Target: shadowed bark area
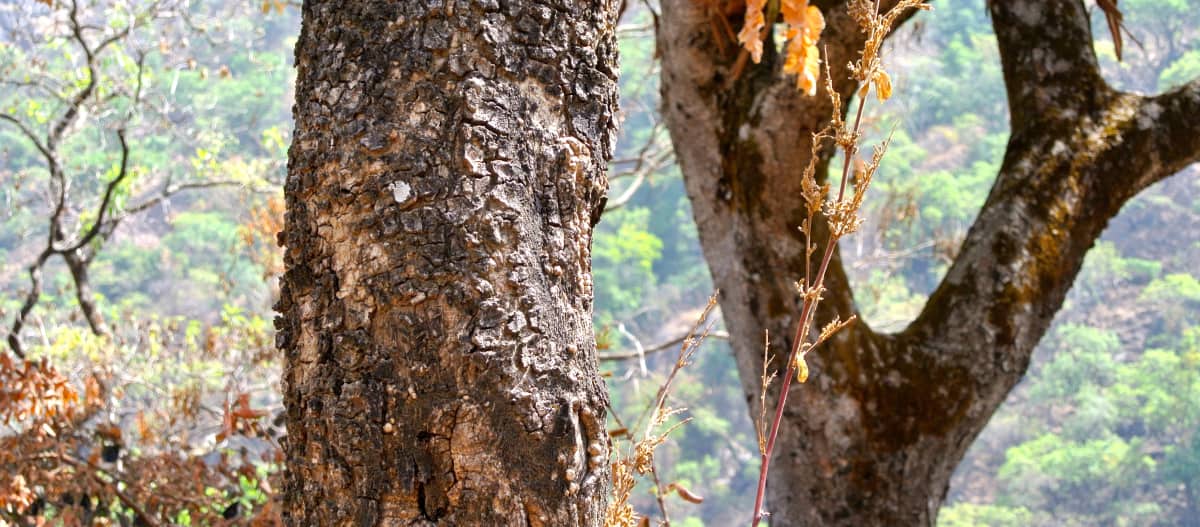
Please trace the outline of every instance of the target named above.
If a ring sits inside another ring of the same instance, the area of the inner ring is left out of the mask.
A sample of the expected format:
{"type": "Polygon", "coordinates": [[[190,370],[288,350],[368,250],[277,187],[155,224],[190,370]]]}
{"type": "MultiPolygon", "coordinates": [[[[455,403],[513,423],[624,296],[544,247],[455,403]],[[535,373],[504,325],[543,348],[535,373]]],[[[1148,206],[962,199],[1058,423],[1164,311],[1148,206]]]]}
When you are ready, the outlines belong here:
{"type": "Polygon", "coordinates": [[[615,133],[616,84],[615,1],[308,1],[304,2],[302,35],[297,45],[296,129],[286,182],[285,273],[279,306],[278,345],[287,357],[283,381],[287,414],[285,516],[289,525],[600,525],[610,480],[606,463],[589,463],[588,448],[610,449],[603,424],[606,392],[597,370],[591,314],[590,241],[607,186],[605,171],[615,133]]]}
{"type": "MultiPolygon", "coordinates": [[[[1108,87],[1098,74],[1085,5],[1079,0],[1006,0],[989,3],[999,43],[1012,113],[1012,136],[997,181],[952,266],[917,320],[899,334],[878,334],[859,321],[810,356],[810,381],[791,392],[770,475],[767,506],[773,525],[852,526],[933,525],[955,466],[1008,392],[1023,377],[1034,347],[1058,310],[1086,254],[1111,217],[1138,191],[1194,162],[1200,154],[1200,124],[1192,117],[1200,108],[1200,81],[1156,97],[1119,93],[1108,87]]],[[[748,404],[756,416],[765,331],[770,331],[773,355],[785,356],[801,307],[793,282],[804,275],[800,175],[810,156],[810,135],[827,121],[830,109],[827,94],[805,98],[781,72],[781,60],[769,47],[761,65],[752,65],[731,82],[736,50],[723,55],[712,34],[705,2],[664,0],[658,43],[663,55],[664,113],[675,144],[706,257],[718,288],[748,404]]],[[[846,99],[856,89],[843,68],[863,42],[841,1],[821,2],[828,26],[820,42],[833,69],[836,90],[846,99]]],[[[854,312],[853,296],[835,252],[817,327],[839,314],[844,318],[854,312]]]]}

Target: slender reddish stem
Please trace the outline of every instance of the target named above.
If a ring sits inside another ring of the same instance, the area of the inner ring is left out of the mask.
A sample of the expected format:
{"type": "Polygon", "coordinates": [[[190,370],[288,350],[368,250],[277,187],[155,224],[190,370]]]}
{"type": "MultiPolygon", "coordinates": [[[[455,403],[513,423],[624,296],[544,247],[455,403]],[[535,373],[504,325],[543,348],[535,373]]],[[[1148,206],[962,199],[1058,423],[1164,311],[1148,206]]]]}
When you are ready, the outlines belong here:
{"type": "MultiPolygon", "coordinates": [[[[755,504],[755,509],[752,527],[757,526],[761,518],[767,477],[769,469],[770,457],[773,452],[778,433],[782,420],[782,416],[792,380],[795,373],[795,368],[792,364],[802,338],[806,324],[815,302],[806,301],[803,306],[800,321],[797,326],[797,331],[793,341],[793,347],[788,359],[788,365],[786,369],[776,410],[772,423],[771,431],[766,444],[765,451],[761,456],[761,467],[755,504]]],[[[832,255],[834,244],[830,243],[826,249],[821,266],[818,272],[815,287],[820,288],[823,283],[823,279],[832,255]]]]}
{"type": "MultiPolygon", "coordinates": [[[[807,330],[811,325],[810,317],[814,313],[820,297],[816,297],[811,300],[806,296],[793,340],[792,348],[788,356],[786,369],[769,436],[763,452],[760,457],[761,461],[760,475],[757,488],[751,527],[757,527],[763,514],[762,508],[770,463],[790,388],[791,382],[795,375],[794,359],[807,335],[807,330]]],[[[845,156],[842,177],[836,202],[841,202],[845,195],[851,159],[857,150],[857,142],[866,96],[860,96],[853,128],[855,144],[844,149],[845,156]]],[[[831,235],[816,276],[816,283],[810,285],[820,291],[837,242],[831,235]]],[[[809,257],[806,244],[806,262],[809,257]]],[[[811,236],[812,225],[810,221],[809,231],[811,236]]]]}

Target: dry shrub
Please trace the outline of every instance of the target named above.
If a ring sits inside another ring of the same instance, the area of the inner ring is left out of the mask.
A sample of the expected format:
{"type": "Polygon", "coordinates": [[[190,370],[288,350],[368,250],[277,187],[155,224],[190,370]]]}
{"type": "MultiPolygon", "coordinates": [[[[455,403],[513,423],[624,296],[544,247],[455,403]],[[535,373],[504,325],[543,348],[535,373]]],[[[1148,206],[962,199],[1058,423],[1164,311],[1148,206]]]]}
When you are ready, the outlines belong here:
{"type": "Polygon", "coordinates": [[[129,321],[117,338],[95,337],[81,330],[64,329],[47,345],[30,349],[30,356],[42,355],[40,359],[19,360],[0,352],[0,475],[0,525],[174,525],[183,522],[206,525],[279,525],[278,510],[273,501],[273,478],[280,465],[277,429],[265,419],[267,413],[260,405],[271,398],[271,382],[252,375],[213,372],[217,363],[252,365],[264,352],[253,345],[267,343],[255,325],[239,326],[235,319],[203,331],[192,324],[129,321]],[[244,389],[254,382],[254,393],[244,389]]]}

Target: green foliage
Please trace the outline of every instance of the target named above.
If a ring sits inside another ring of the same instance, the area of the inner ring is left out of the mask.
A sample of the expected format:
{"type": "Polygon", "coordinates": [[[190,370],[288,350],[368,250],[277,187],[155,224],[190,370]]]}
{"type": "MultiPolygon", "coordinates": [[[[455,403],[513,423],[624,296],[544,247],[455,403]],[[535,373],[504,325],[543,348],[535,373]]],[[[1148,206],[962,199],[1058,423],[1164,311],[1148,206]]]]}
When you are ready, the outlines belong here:
{"type": "Polygon", "coordinates": [[[962,503],[946,507],[939,512],[938,519],[938,527],[1028,527],[1032,524],[1033,514],[1027,509],[1023,507],[1009,507],[990,505],[979,505],[968,503],[962,503]]]}
{"type": "Polygon", "coordinates": [[[647,231],[648,209],[614,210],[605,215],[597,230],[593,244],[593,273],[596,286],[596,311],[616,314],[627,314],[637,308],[656,283],[656,278],[653,272],[653,264],[662,254],[662,241],[647,231]]]}
{"type": "Polygon", "coordinates": [[[1030,396],[1037,400],[1052,400],[1073,396],[1086,386],[1095,385],[1105,386],[1111,382],[1117,366],[1113,358],[1120,345],[1115,333],[1084,326],[1067,324],[1057,328],[1051,337],[1053,349],[1057,350],[1052,359],[1042,369],[1039,375],[1040,382],[1030,387],[1030,396]]]}
{"type": "MultiPolygon", "coordinates": [[[[1022,510],[1035,511],[1036,520],[1027,519],[1029,525],[1055,525],[1042,517],[1043,513],[1064,525],[1184,525],[1195,497],[1179,490],[1193,488],[1200,480],[1200,451],[1195,433],[1200,424],[1200,356],[1192,340],[1200,328],[1190,328],[1181,340],[1186,345],[1173,349],[1149,349],[1127,364],[1115,361],[1121,347],[1113,333],[1075,324],[1058,327],[1048,347],[1054,354],[1052,361],[1027,379],[1030,405],[1050,405],[1049,415],[1031,415],[1031,424],[1046,431],[1008,448],[997,478],[1000,490],[993,503],[1002,511],[1022,510]]],[[[983,510],[961,504],[947,508],[941,517],[942,525],[973,525],[965,521],[987,522],[967,516],[983,510]]]]}
{"type": "Polygon", "coordinates": [[[1165,91],[1175,88],[1200,77],[1200,50],[1191,50],[1186,52],[1177,60],[1163,71],[1159,77],[1158,82],[1158,87],[1161,91],[1165,91]]]}
{"type": "Polygon", "coordinates": [[[1158,315],[1155,326],[1157,330],[1155,335],[1147,341],[1151,346],[1172,346],[1176,336],[1180,334],[1190,327],[1200,324],[1200,282],[1190,274],[1182,273],[1173,273],[1151,282],[1137,298],[1137,303],[1155,311],[1158,315]]]}
{"type": "Polygon", "coordinates": [[[224,302],[233,300],[245,305],[261,301],[265,294],[261,268],[239,255],[240,248],[239,226],[225,214],[214,212],[182,212],[171,221],[171,229],[154,244],[146,246],[132,240],[113,245],[102,251],[92,269],[94,286],[112,305],[126,308],[153,309],[158,312],[173,315],[217,313],[224,302]]]}
{"type": "Polygon", "coordinates": [[[1191,306],[1200,307],[1200,281],[1188,274],[1180,273],[1175,273],[1154,281],[1149,284],[1139,297],[1139,301],[1146,302],[1172,304],[1182,304],[1191,306]]]}
{"type": "Polygon", "coordinates": [[[859,285],[855,293],[864,319],[871,321],[872,327],[884,330],[902,330],[902,323],[916,318],[926,301],[926,296],[912,292],[909,288],[909,282],[904,276],[896,274],[889,275],[880,270],[873,270],[867,282],[859,285]]]}

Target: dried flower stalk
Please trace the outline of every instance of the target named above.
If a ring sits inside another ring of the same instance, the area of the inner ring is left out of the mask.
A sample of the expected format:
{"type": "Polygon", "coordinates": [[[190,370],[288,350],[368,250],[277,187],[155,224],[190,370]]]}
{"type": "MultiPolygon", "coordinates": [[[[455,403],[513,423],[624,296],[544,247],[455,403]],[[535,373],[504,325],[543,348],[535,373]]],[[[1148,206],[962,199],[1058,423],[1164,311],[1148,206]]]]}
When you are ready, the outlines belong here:
{"type": "Polygon", "coordinates": [[[762,508],[771,459],[792,380],[804,383],[810,374],[805,356],[855,320],[853,315],[843,321],[837,316],[812,337],[815,316],[824,291],[824,281],[834,250],[840,239],[857,231],[864,221],[859,214],[867,190],[889,144],[890,138],[874,148],[870,161],[851,172],[852,163],[857,160],[865,100],[873,87],[880,103],[889,98],[892,92],[891,78],[883,69],[880,51],[883,40],[901,14],[910,9],[930,9],[922,0],[901,0],[891,9],[881,14],[877,0],[852,0],[849,7],[850,14],[867,36],[860,58],[847,66],[850,76],[861,84],[853,125],[848,127],[841,117],[842,108],[840,97],[833,88],[829,67],[826,63],[826,89],[831,99],[833,109],[829,126],[813,135],[811,160],[802,175],[802,196],[806,205],[807,216],[799,227],[805,237],[805,276],[797,285],[803,303],[769,433],[765,434],[765,401],[767,386],[775,375],[764,364],[762,402],[758,427],[761,458],[761,467],[751,526],[757,526],[765,513],[762,508]],[[831,189],[816,182],[816,164],[823,146],[828,140],[843,150],[844,160],[839,188],[835,198],[825,199],[831,189]],[[812,271],[812,257],[816,251],[813,228],[817,213],[822,214],[829,225],[829,237],[815,275],[812,271]],[[847,194],[847,187],[852,181],[853,189],[847,194]]]}
{"type": "MultiPolygon", "coordinates": [[[[675,492],[686,501],[697,503],[703,499],[674,482],[664,486],[660,481],[654,458],[655,449],[665,442],[670,434],[691,420],[687,417],[667,427],[668,420],[686,409],[668,407],[667,400],[672,386],[679,372],[691,363],[695,353],[710,333],[715,321],[708,317],[717,305],[717,294],[714,293],[683,341],[675,362],[665,381],[659,388],[652,404],[634,424],[634,430],[643,423],[645,427],[639,439],[632,442],[625,453],[621,453],[612,461],[613,497],[606,510],[604,527],[635,527],[648,523],[646,517],[639,518],[630,504],[631,495],[636,482],[635,476],[650,476],[654,485],[655,495],[663,520],[662,525],[670,525],[664,497],[668,493],[675,492]]],[[[636,437],[617,418],[625,437],[636,437]]]]}

